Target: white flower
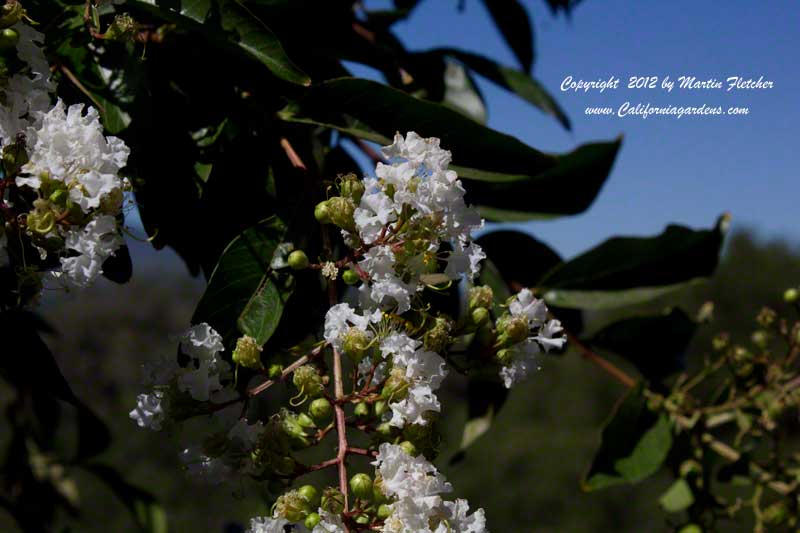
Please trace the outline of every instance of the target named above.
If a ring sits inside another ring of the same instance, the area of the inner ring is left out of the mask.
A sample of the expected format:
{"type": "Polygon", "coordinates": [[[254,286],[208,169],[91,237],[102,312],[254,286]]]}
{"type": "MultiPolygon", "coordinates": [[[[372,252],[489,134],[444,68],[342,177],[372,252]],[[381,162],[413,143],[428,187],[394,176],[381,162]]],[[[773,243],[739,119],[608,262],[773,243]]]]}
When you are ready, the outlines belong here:
{"type": "Polygon", "coordinates": [[[364,332],[371,337],[373,333],[367,329],[369,324],[380,321],[381,315],[379,311],[374,312],[363,316],[358,314],[346,303],[340,303],[331,307],[326,314],[324,328],[324,338],[336,349],[340,351],[343,349],[343,336],[352,326],[364,332]]]}
{"type": "Polygon", "coordinates": [[[382,479],[382,485],[388,497],[421,499],[433,497],[452,491],[452,487],[430,462],[426,460],[423,456],[413,457],[406,453],[401,446],[384,443],[379,446],[379,452],[373,465],[377,466],[382,479]]]}
{"type": "Polygon", "coordinates": [[[288,520],[281,518],[257,517],[250,520],[250,527],[245,533],[284,533],[285,530],[284,526],[289,524],[288,520]]]}
{"type": "Polygon", "coordinates": [[[326,511],[320,508],[318,511],[322,520],[313,528],[312,533],[345,533],[346,530],[343,522],[340,516],[326,511]]]}
{"type": "Polygon", "coordinates": [[[107,215],[100,215],[93,219],[82,228],[74,227],[68,230],[65,235],[65,248],[78,253],[78,255],[61,259],[62,271],[69,282],[78,287],[88,287],[102,272],[103,262],[110,256],[123,244],[124,240],[118,231],[117,223],[114,217],[107,215]]]}
{"type": "Polygon", "coordinates": [[[457,499],[453,502],[447,501],[443,504],[446,514],[434,533],[487,533],[485,514],[483,509],[479,509],[469,515],[469,503],[463,499],[457,499]]]}
{"type": "Polygon", "coordinates": [[[535,340],[539,342],[546,351],[555,348],[561,350],[566,342],[566,337],[555,337],[553,336],[564,331],[560,321],[555,319],[553,319],[544,323],[539,330],[539,335],[534,337],[535,340]]]}
{"type": "MultiPolygon", "coordinates": [[[[29,132],[29,138],[36,141],[31,145],[30,161],[23,167],[23,171],[34,176],[46,173],[50,178],[64,182],[69,189],[69,198],[86,213],[100,206],[101,199],[108,194],[121,188],[123,184],[118,174],[126,164],[129,153],[128,147],[117,137],[104,137],[97,110],[89,106],[84,116],[82,104],[71,105],[67,110],[60,99],[55,106],[42,117],[41,126],[29,132]]],[[[35,181],[29,180],[18,181],[19,185],[35,186],[35,181]]]]}
{"type": "Polygon", "coordinates": [[[155,391],[150,394],[139,394],[137,397],[137,406],[129,414],[130,418],[136,421],[139,427],[155,430],[160,430],[165,417],[164,410],[162,405],[163,397],[163,393],[159,391],[155,391]]]}
{"type": "Polygon", "coordinates": [[[180,391],[189,393],[192,398],[197,401],[208,401],[212,399],[212,394],[223,389],[220,379],[222,371],[226,368],[227,363],[217,357],[218,353],[224,350],[221,336],[206,323],[194,326],[182,337],[181,350],[192,359],[187,366],[179,369],[177,384],[180,391]]]}
{"type": "Polygon", "coordinates": [[[533,292],[526,288],[519,292],[516,298],[510,303],[509,308],[510,313],[514,316],[524,316],[528,321],[530,328],[537,327],[546,321],[547,314],[547,309],[543,300],[537,299],[533,296],[533,292]]]}
{"type": "Polygon", "coordinates": [[[396,207],[393,201],[382,191],[378,189],[377,181],[373,178],[364,179],[366,191],[362,197],[359,205],[354,212],[354,217],[356,228],[363,242],[370,244],[378,239],[383,227],[397,219],[396,207]]]}
{"type": "Polygon", "coordinates": [[[451,280],[456,280],[464,276],[471,280],[475,278],[481,271],[480,261],[487,257],[480,246],[471,242],[465,246],[458,244],[448,257],[445,273],[451,280]]]}
{"type": "Polygon", "coordinates": [[[531,372],[539,369],[536,356],[540,351],[539,345],[530,338],[507,349],[512,352],[512,358],[510,363],[506,366],[501,367],[499,372],[506,388],[511,388],[512,386],[525,380],[531,372]]]}

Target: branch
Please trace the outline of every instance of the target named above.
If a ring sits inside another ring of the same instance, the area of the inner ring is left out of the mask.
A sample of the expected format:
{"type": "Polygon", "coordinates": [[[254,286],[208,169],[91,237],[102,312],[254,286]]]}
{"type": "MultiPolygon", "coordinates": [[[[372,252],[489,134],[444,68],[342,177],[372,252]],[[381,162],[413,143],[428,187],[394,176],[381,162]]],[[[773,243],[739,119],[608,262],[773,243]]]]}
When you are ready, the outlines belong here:
{"type": "Polygon", "coordinates": [[[301,357],[283,370],[280,376],[274,379],[270,379],[254,387],[247,392],[249,397],[253,397],[257,395],[270,387],[275,383],[283,381],[298,368],[320,354],[325,345],[321,345],[314,349],[308,354],[301,357]]]}

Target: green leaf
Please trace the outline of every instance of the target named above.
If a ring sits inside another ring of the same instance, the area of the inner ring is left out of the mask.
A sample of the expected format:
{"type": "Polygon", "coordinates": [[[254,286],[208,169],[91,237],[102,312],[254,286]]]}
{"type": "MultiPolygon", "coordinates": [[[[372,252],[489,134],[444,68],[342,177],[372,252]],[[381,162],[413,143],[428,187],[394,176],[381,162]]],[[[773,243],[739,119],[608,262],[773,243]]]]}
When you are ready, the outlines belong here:
{"type": "Polygon", "coordinates": [[[488,210],[489,217],[498,220],[522,217],[527,219],[579,213],[585,210],[593,201],[609,174],[621,142],[597,143],[580,146],[575,151],[562,155],[546,154],[524,144],[517,139],[486,127],[445,106],[415,98],[401,91],[370,80],[351,78],[337,78],[311,88],[304,97],[286,107],[278,116],[287,121],[326,126],[376,143],[388,144],[395,133],[413,131],[425,137],[439,137],[442,145],[453,153],[454,163],[451,168],[470,181],[465,183],[469,201],[488,210]]]}
{"type": "Polygon", "coordinates": [[[166,512],[151,494],[129,483],[115,470],[107,465],[97,464],[83,465],[86,470],[104,482],[123,504],[129,509],[135,522],[144,533],[167,533],[169,529],[166,512]]]}
{"type": "Polygon", "coordinates": [[[681,478],[676,480],[670,487],[659,499],[660,505],[668,512],[676,513],[684,510],[691,506],[694,502],[694,496],[691,489],[686,480],[681,478]]]}
{"type": "Polygon", "coordinates": [[[517,95],[541,110],[557,119],[565,129],[571,130],[570,121],[558,104],[541,84],[524,72],[501,65],[486,57],[468,52],[449,48],[432,50],[431,53],[439,53],[455,58],[476,73],[486,78],[504,89],[517,95]]]}
{"type": "Polygon", "coordinates": [[[658,416],[647,409],[647,403],[643,393],[643,386],[640,384],[628,392],[617,406],[603,429],[601,445],[593,460],[592,465],[582,485],[585,491],[597,490],[624,483],[636,483],[645,479],[656,473],[664,462],[673,443],[672,424],[666,416],[658,416]]]}
{"type": "Polygon", "coordinates": [[[495,372],[483,371],[470,377],[467,388],[468,404],[468,418],[463,430],[461,444],[459,450],[450,460],[451,464],[461,461],[465,456],[465,450],[488,431],[498,412],[507,399],[508,393],[502,382],[495,372]]]}
{"type": "Polygon", "coordinates": [[[156,0],[129,0],[128,5],[139,6],[166,21],[171,22],[208,39],[221,43],[231,43],[251,57],[266,66],[273,74],[282,79],[300,85],[311,85],[311,79],[290,61],[276,35],[243,4],[237,0],[221,0],[213,4],[208,0],[190,0],[182,2],[180,10],[164,7],[156,0]],[[219,22],[223,28],[214,28],[216,14],[212,8],[219,3],[219,22]]]}
{"type": "Polygon", "coordinates": [[[489,11],[495,23],[519,61],[524,71],[530,71],[534,60],[534,42],[532,26],[526,9],[518,0],[484,0],[484,3],[489,11]]]}
{"type": "Polygon", "coordinates": [[[269,266],[277,245],[281,243],[286,233],[286,226],[276,217],[272,217],[247,230],[232,240],[222,253],[214,270],[211,275],[205,292],[199,303],[192,319],[193,323],[207,322],[229,342],[233,341],[242,333],[254,337],[261,346],[272,336],[279,322],[284,306],[292,291],[293,276],[275,272],[269,266]]]}
{"type": "Polygon", "coordinates": [[[729,225],[729,215],[722,215],[712,230],[693,230],[679,225],[670,225],[658,236],[645,238],[635,237],[613,237],[591,250],[555,268],[540,281],[540,287],[548,289],[544,296],[548,303],[564,307],[591,309],[604,309],[640,303],[684,287],[689,283],[697,283],[699,279],[710,276],[716,268],[723,239],[729,225]]]}
{"type": "Polygon", "coordinates": [[[697,323],[678,308],[674,308],[668,313],[662,315],[627,318],[613,323],[603,328],[586,342],[596,347],[614,352],[633,363],[646,379],[658,381],[685,368],[685,356],[687,348],[697,329],[697,323]],[[658,343],[652,340],[658,338],[658,343]]]}

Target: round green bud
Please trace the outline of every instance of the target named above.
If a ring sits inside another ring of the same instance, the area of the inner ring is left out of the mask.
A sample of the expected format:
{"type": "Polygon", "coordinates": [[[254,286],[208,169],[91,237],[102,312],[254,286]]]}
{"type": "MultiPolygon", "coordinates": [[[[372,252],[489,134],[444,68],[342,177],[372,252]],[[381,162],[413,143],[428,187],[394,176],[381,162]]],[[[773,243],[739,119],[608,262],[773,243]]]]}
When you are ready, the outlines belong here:
{"type": "Polygon", "coordinates": [[[703,533],[702,527],[694,523],[690,523],[683,526],[679,529],[679,533],[703,533]]]}
{"type": "Polygon", "coordinates": [[[372,497],[373,489],[373,482],[371,477],[364,473],[357,473],[350,480],[349,485],[352,492],[357,498],[368,499],[372,497]]]}
{"type": "Polygon", "coordinates": [[[360,277],[357,272],[351,269],[343,271],[342,277],[343,281],[348,285],[354,285],[360,281],[360,277]]]}
{"type": "Polygon", "coordinates": [[[347,231],[355,231],[355,226],[354,215],[355,205],[350,198],[340,197],[333,197],[328,200],[328,212],[331,223],[347,231]]]}
{"type": "Polygon", "coordinates": [[[291,522],[298,522],[304,520],[310,510],[308,501],[296,490],[292,490],[280,496],[276,501],[274,510],[274,514],[291,522]]]}
{"type": "Polygon", "coordinates": [[[320,505],[323,510],[335,514],[340,514],[344,509],[344,496],[337,488],[331,487],[327,487],[323,492],[320,505]]]}
{"type": "Polygon", "coordinates": [[[319,514],[315,512],[311,512],[306,518],[304,522],[305,527],[310,530],[314,529],[320,522],[321,518],[319,514]]]}
{"type": "Polygon", "coordinates": [[[379,417],[385,413],[388,409],[388,405],[386,401],[382,400],[379,400],[374,403],[373,407],[374,409],[375,415],[379,417]]]}
{"type": "Polygon", "coordinates": [[[475,326],[480,327],[487,323],[490,317],[489,311],[484,307],[478,307],[473,309],[471,313],[471,317],[472,321],[475,326]]]}
{"type": "Polygon", "coordinates": [[[796,288],[788,288],[784,293],[783,298],[786,303],[792,303],[797,302],[800,297],[800,291],[796,288]]]}
{"type": "Polygon", "coordinates": [[[237,339],[236,346],[232,354],[232,361],[236,364],[247,368],[256,369],[262,369],[263,365],[260,358],[262,347],[258,344],[254,338],[247,335],[245,335],[237,339]]]}
{"type": "Polygon", "coordinates": [[[755,330],[751,336],[751,340],[754,344],[760,348],[765,349],[769,342],[769,335],[767,331],[763,330],[755,330]]]}
{"type": "Polygon", "coordinates": [[[313,365],[307,364],[296,369],[293,376],[293,383],[298,389],[311,398],[315,398],[321,395],[323,389],[322,378],[318,373],[316,369],[313,365]]]}
{"type": "Polygon", "coordinates": [[[277,363],[275,363],[269,366],[268,375],[271,379],[275,379],[281,376],[283,372],[283,366],[277,363]]]}
{"type": "Polygon", "coordinates": [[[304,413],[299,413],[297,416],[298,424],[302,427],[308,429],[316,428],[316,424],[311,417],[304,413]]]}
{"type": "Polygon", "coordinates": [[[320,499],[319,494],[317,490],[314,486],[310,485],[304,485],[298,489],[298,493],[307,500],[311,507],[316,507],[319,503],[320,499]]]}
{"type": "Polygon", "coordinates": [[[290,253],[287,259],[287,262],[290,267],[295,270],[299,270],[307,268],[309,265],[309,260],[307,256],[304,251],[300,250],[295,250],[290,253]]]}
{"type": "Polygon", "coordinates": [[[521,316],[505,315],[498,321],[497,327],[504,344],[508,345],[518,343],[526,339],[529,334],[529,326],[527,318],[521,316]]]}
{"type": "Polygon", "coordinates": [[[378,507],[376,515],[379,520],[385,520],[391,516],[392,510],[390,506],[386,504],[382,504],[378,507]]]}
{"type": "Polygon", "coordinates": [[[351,173],[343,176],[340,176],[339,189],[342,196],[350,198],[355,204],[359,203],[365,191],[365,187],[363,181],[359,179],[355,174],[351,173]]]}
{"type": "Polygon", "coordinates": [[[418,454],[418,451],[415,445],[409,441],[402,441],[399,445],[403,450],[407,454],[415,458],[418,454]]]}
{"type": "Polygon", "coordinates": [[[15,48],[19,42],[20,36],[17,30],[10,28],[6,28],[0,32],[0,50],[11,50],[15,48]]]}
{"type": "Polygon", "coordinates": [[[361,361],[369,348],[371,340],[370,336],[364,331],[356,327],[351,327],[342,335],[342,345],[344,352],[355,361],[357,362],[361,361]]]}
{"type": "Polygon", "coordinates": [[[329,205],[327,201],[322,201],[315,206],[314,212],[314,216],[317,221],[323,224],[327,224],[331,222],[329,205]]]}
{"type": "Polygon", "coordinates": [[[363,418],[369,416],[370,412],[369,405],[364,402],[360,402],[355,405],[354,414],[356,417],[363,418]]]}
{"type": "Polygon", "coordinates": [[[493,304],[493,292],[490,286],[475,286],[470,289],[468,296],[468,306],[470,310],[480,308],[490,308],[493,304]]]}
{"type": "Polygon", "coordinates": [[[311,402],[308,412],[312,419],[319,424],[327,422],[330,418],[333,411],[332,404],[325,398],[317,398],[311,402]]]}

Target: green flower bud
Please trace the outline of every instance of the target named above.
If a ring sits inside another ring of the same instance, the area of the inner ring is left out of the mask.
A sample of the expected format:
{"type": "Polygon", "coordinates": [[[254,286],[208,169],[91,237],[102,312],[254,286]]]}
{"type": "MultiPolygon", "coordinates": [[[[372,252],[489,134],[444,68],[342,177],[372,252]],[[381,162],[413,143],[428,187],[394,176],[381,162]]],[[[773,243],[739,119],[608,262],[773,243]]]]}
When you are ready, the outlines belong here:
{"type": "Polygon", "coordinates": [[[314,529],[320,522],[321,518],[319,514],[315,512],[311,512],[313,513],[308,514],[304,522],[305,527],[310,530],[314,529]]]}
{"type": "Polygon", "coordinates": [[[314,421],[319,424],[327,422],[331,417],[333,409],[331,403],[325,398],[317,398],[311,402],[308,410],[309,414],[314,421]]]}
{"type": "Polygon", "coordinates": [[[138,30],[138,25],[130,15],[126,14],[118,14],[104,35],[105,39],[115,41],[132,41],[138,30]]]}
{"type": "Polygon", "coordinates": [[[262,347],[258,344],[254,338],[247,335],[245,335],[237,339],[236,346],[232,354],[232,360],[235,364],[252,369],[262,369],[263,365],[260,358],[262,347]]]}
{"type": "Polygon", "coordinates": [[[323,224],[327,224],[331,222],[330,214],[330,210],[329,206],[328,201],[322,201],[316,205],[314,211],[314,215],[317,221],[323,224]]]}
{"type": "Polygon", "coordinates": [[[300,250],[295,250],[288,255],[287,262],[290,267],[295,270],[300,270],[308,268],[309,264],[309,260],[307,256],[304,251],[300,250]]]}
{"type": "Polygon", "coordinates": [[[282,428],[285,433],[289,438],[292,444],[297,448],[303,448],[309,446],[310,442],[303,426],[300,422],[298,415],[286,409],[282,409],[279,415],[282,428]]]}
{"type": "Polygon", "coordinates": [[[364,331],[356,327],[351,327],[342,335],[342,344],[344,352],[355,361],[357,362],[361,361],[369,348],[371,340],[370,336],[364,331]]]}
{"type": "Polygon", "coordinates": [[[323,388],[322,381],[322,377],[318,374],[316,368],[312,365],[308,364],[295,369],[293,377],[293,383],[298,389],[311,398],[315,398],[321,395],[323,388]]]}
{"type": "Polygon", "coordinates": [[[694,523],[689,523],[680,528],[678,533],[703,533],[702,527],[694,523]]]}
{"type": "Polygon", "coordinates": [[[373,491],[373,482],[370,476],[364,473],[357,473],[350,480],[349,485],[352,492],[357,498],[366,499],[371,498],[373,491]]]}
{"type": "Polygon", "coordinates": [[[297,490],[292,490],[280,496],[275,503],[274,512],[276,516],[284,518],[291,522],[298,522],[304,520],[310,510],[308,501],[297,490]]]}
{"type": "Polygon", "coordinates": [[[478,327],[480,327],[487,323],[490,317],[489,311],[484,307],[478,307],[472,310],[471,315],[472,322],[478,327]]]}
{"type": "Polygon", "coordinates": [[[359,179],[355,174],[351,173],[340,177],[339,190],[342,196],[349,198],[357,205],[360,201],[365,191],[365,187],[363,181],[359,179]]]}
{"type": "Polygon", "coordinates": [[[385,520],[391,516],[392,510],[390,506],[385,504],[382,504],[378,507],[376,515],[379,520],[385,520]]]}
{"type": "Polygon", "coordinates": [[[508,349],[502,349],[497,352],[495,357],[502,366],[506,366],[510,364],[513,359],[514,355],[514,350],[508,349]]]}
{"type": "Polygon", "coordinates": [[[315,422],[307,414],[303,413],[299,413],[297,416],[298,424],[302,427],[307,429],[311,429],[316,428],[315,422]]]}
{"type": "Polygon", "coordinates": [[[355,226],[354,215],[355,205],[350,198],[338,197],[333,197],[328,200],[328,210],[331,223],[339,227],[348,231],[355,231],[355,226]]]}
{"type": "Polygon", "coordinates": [[[348,285],[353,285],[359,282],[361,278],[358,273],[351,269],[343,271],[342,277],[343,281],[348,285]]]}
{"type": "Polygon", "coordinates": [[[7,28],[0,31],[0,50],[4,51],[9,50],[14,50],[19,42],[20,36],[17,30],[11,28],[7,28]]]}
{"type": "Polygon", "coordinates": [[[518,343],[526,339],[529,334],[529,327],[527,319],[521,316],[505,315],[498,320],[497,327],[500,334],[501,343],[505,345],[510,345],[518,343]]]}
{"type": "MultiPolygon", "coordinates": [[[[394,432],[394,427],[387,422],[377,425],[376,432],[377,434],[385,438],[391,437],[394,432]]],[[[384,404],[385,406],[385,401],[384,404]]]]}
{"type": "Polygon", "coordinates": [[[793,303],[797,301],[800,297],[800,291],[796,288],[788,288],[784,293],[783,298],[786,303],[793,303]]]}
{"type": "Polygon", "coordinates": [[[493,304],[493,291],[490,286],[475,286],[470,289],[468,296],[468,307],[470,310],[480,308],[490,308],[493,304]]]}
{"type": "Polygon", "coordinates": [[[20,3],[16,0],[6,0],[6,2],[0,9],[0,28],[8,28],[21,20],[25,16],[26,12],[20,3]]]}
{"type": "Polygon", "coordinates": [[[327,487],[323,492],[320,505],[323,510],[335,514],[340,514],[344,509],[344,496],[337,488],[331,487],[327,487]]]}
{"type": "Polygon", "coordinates": [[[298,493],[308,501],[309,505],[313,508],[319,505],[320,498],[317,490],[314,486],[310,485],[304,485],[298,489],[298,493]]]}
{"type": "Polygon", "coordinates": [[[354,414],[356,417],[363,418],[369,416],[370,412],[369,405],[364,402],[360,402],[355,405],[354,414]]]}
{"type": "Polygon", "coordinates": [[[767,331],[763,330],[755,330],[751,336],[751,340],[754,344],[760,348],[765,349],[769,342],[769,335],[767,331]]]}
{"type": "Polygon", "coordinates": [[[404,452],[413,457],[415,457],[419,454],[417,449],[415,445],[409,441],[402,441],[399,445],[403,450],[404,452]]]}
{"type": "Polygon", "coordinates": [[[269,366],[268,375],[270,379],[275,379],[281,376],[283,372],[283,366],[277,363],[275,363],[269,366]]]}
{"type": "Polygon", "coordinates": [[[382,400],[379,400],[374,403],[373,407],[374,409],[375,415],[379,417],[385,413],[388,409],[388,405],[386,401],[382,400]]]}
{"type": "Polygon", "coordinates": [[[381,397],[388,401],[396,401],[400,400],[406,396],[409,386],[409,384],[405,377],[405,370],[398,367],[393,367],[388,378],[387,379],[381,392],[381,397]]]}
{"type": "Polygon", "coordinates": [[[444,352],[451,341],[450,335],[453,325],[452,321],[448,317],[440,316],[435,319],[434,326],[425,333],[423,337],[424,347],[431,351],[439,353],[444,352]]]}

